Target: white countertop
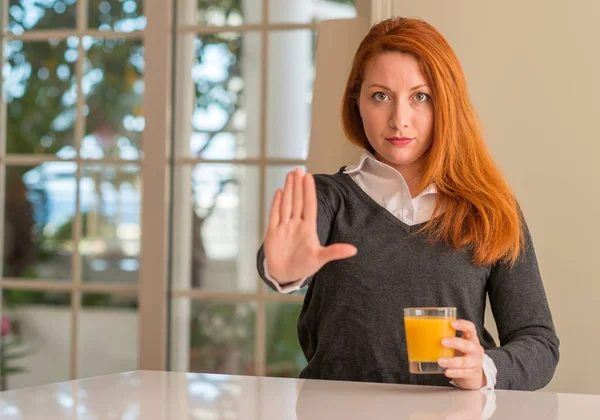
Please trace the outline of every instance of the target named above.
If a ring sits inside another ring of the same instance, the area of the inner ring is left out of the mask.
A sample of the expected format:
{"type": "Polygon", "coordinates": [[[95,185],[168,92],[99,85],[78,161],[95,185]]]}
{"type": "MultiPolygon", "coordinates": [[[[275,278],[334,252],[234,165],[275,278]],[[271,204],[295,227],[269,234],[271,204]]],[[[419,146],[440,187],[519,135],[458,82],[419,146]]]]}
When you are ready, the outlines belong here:
{"type": "Polygon", "coordinates": [[[80,418],[85,419],[220,419],[269,420],[295,419],[302,420],[375,419],[446,420],[491,418],[495,420],[511,419],[544,420],[600,419],[600,396],[543,392],[495,391],[468,391],[452,388],[256,377],[168,372],[136,371],[14,390],[0,393],[0,419],[80,418]]]}

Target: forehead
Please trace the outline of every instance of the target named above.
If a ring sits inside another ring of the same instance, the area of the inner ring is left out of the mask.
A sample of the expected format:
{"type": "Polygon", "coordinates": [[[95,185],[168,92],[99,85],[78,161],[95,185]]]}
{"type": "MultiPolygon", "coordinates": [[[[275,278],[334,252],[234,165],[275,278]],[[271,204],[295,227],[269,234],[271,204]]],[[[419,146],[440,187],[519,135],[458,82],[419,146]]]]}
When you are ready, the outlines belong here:
{"type": "Polygon", "coordinates": [[[369,83],[379,83],[386,84],[411,83],[411,86],[426,82],[420,68],[419,62],[414,57],[410,55],[398,52],[384,52],[376,55],[370,58],[365,67],[364,82],[369,83]]]}

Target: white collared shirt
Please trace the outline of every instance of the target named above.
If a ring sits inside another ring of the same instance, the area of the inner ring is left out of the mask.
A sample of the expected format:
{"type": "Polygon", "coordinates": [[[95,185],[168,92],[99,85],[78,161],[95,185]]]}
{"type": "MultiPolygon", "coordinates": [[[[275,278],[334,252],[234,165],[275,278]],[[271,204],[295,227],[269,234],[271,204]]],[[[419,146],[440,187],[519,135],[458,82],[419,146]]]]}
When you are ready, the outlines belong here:
{"type": "MultiPolygon", "coordinates": [[[[349,175],[360,188],[375,201],[407,225],[415,225],[428,221],[432,217],[436,201],[437,188],[432,183],[415,197],[411,196],[408,186],[400,172],[388,165],[379,161],[368,151],[364,151],[358,163],[345,168],[344,173],[349,175]]],[[[496,383],[497,369],[494,362],[488,355],[484,353],[483,370],[488,384],[481,390],[493,390],[496,383]]],[[[282,286],[268,274],[266,258],[264,264],[264,271],[267,278],[280,293],[291,293],[300,289],[306,278],[282,286]]]]}
{"type": "Polygon", "coordinates": [[[377,160],[371,153],[364,151],[358,164],[346,167],[345,171],[361,189],[375,201],[407,225],[415,225],[428,221],[432,216],[435,207],[437,190],[435,185],[431,184],[415,197],[412,198],[409,188],[402,175],[394,168],[377,160]]]}

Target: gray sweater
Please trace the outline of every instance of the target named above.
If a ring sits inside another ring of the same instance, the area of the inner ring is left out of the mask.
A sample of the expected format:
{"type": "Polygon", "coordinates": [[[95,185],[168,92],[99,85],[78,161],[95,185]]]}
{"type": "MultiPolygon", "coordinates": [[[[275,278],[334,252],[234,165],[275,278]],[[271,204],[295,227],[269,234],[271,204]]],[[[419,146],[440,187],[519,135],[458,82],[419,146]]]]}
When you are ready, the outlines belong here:
{"type": "MultiPolygon", "coordinates": [[[[505,264],[475,265],[471,262],[472,252],[454,250],[441,243],[427,244],[425,234],[415,234],[424,224],[410,226],[405,224],[373,200],[341,169],[335,175],[316,175],[318,206],[318,235],[323,245],[341,242],[354,244],[359,252],[352,258],[328,263],[305,282],[308,287],[298,323],[298,338],[308,362],[300,376],[304,378],[431,385],[450,385],[450,380],[442,375],[414,375],[409,372],[403,320],[403,308],[418,306],[454,306],[458,308],[458,317],[472,321],[476,325],[480,342],[497,367],[497,389],[535,390],[545,386],[552,377],[559,358],[559,346],[530,235],[526,230],[526,246],[520,258],[512,268],[505,264]],[[484,327],[486,292],[489,296],[500,339],[500,348],[484,327]]],[[[271,288],[263,269],[264,255],[262,245],[257,256],[257,267],[260,275],[271,288]]]]}

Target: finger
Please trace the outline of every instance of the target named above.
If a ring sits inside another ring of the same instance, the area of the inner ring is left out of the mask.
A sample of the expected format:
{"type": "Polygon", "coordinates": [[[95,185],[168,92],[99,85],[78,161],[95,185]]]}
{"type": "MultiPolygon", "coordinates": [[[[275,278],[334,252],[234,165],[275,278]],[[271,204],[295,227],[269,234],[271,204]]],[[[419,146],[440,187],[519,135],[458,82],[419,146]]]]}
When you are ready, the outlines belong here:
{"type": "Polygon", "coordinates": [[[302,214],[303,206],[303,179],[304,175],[302,169],[296,167],[293,177],[294,181],[293,200],[292,211],[291,218],[301,218],[302,214]]]}
{"type": "Polygon", "coordinates": [[[442,341],[442,345],[447,348],[451,348],[459,351],[465,354],[472,353],[478,353],[481,346],[473,342],[463,338],[454,337],[456,338],[447,338],[442,341]]]}
{"type": "Polygon", "coordinates": [[[447,369],[444,371],[444,375],[449,378],[457,379],[462,378],[469,378],[477,376],[475,375],[479,376],[477,369],[447,369]]]}
{"type": "Polygon", "coordinates": [[[479,343],[479,341],[475,324],[473,322],[466,320],[460,319],[452,322],[452,327],[459,331],[463,331],[463,338],[474,342],[479,343]]]}
{"type": "Polygon", "coordinates": [[[287,173],[285,184],[282,200],[280,216],[280,223],[284,223],[288,222],[291,216],[292,208],[293,186],[293,172],[287,173]]]}
{"type": "Polygon", "coordinates": [[[276,229],[279,224],[280,218],[280,211],[282,195],[282,191],[279,189],[277,189],[274,195],[271,206],[269,220],[268,225],[268,229],[276,229]]]}
{"type": "Polygon", "coordinates": [[[444,358],[439,359],[438,363],[442,368],[453,369],[474,369],[482,366],[482,360],[483,359],[479,360],[475,357],[461,356],[460,357],[444,358]]]}
{"type": "Polygon", "coordinates": [[[304,177],[303,181],[304,195],[304,200],[303,219],[311,223],[316,222],[317,216],[317,202],[315,181],[313,176],[309,172],[304,177]]]}
{"type": "Polygon", "coordinates": [[[343,259],[348,258],[353,256],[357,254],[357,249],[355,246],[348,244],[335,244],[325,247],[321,248],[318,257],[323,265],[331,261],[343,259]]]}

